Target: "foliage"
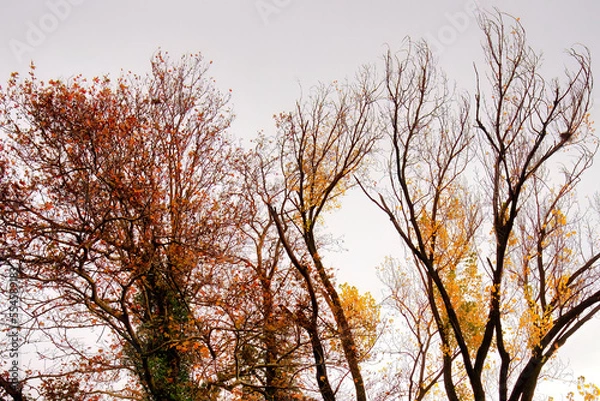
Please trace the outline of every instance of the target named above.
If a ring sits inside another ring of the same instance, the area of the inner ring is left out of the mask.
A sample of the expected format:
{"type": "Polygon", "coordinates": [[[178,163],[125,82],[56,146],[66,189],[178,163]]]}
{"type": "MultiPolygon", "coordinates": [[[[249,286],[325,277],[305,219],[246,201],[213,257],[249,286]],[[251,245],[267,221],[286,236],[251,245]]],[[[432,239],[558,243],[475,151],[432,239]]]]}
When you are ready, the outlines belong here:
{"type": "MultiPolygon", "coordinates": [[[[542,78],[539,56],[526,44],[524,30],[517,19],[498,13],[481,15],[480,22],[484,35],[485,72],[476,69],[477,83],[473,107],[463,96],[451,93],[442,74],[436,69],[429,49],[425,43],[409,43],[403,57],[388,53],[386,60],[384,121],[391,150],[387,163],[389,184],[387,191],[363,187],[373,202],[389,217],[412,261],[399,269],[417,269],[421,284],[413,302],[426,305],[436,329],[412,331],[418,346],[410,351],[414,357],[409,380],[418,380],[418,384],[408,389],[410,399],[420,399],[427,395],[422,389],[433,392],[438,382],[449,400],[494,398],[513,401],[532,399],[542,370],[569,337],[600,310],[600,292],[591,283],[598,279],[597,233],[584,238],[574,203],[574,190],[583,173],[591,164],[598,144],[589,120],[592,80],[587,49],[571,50],[572,68],[567,70],[564,82],[542,78]],[[437,342],[443,351],[441,360],[421,357],[423,350],[437,342]]],[[[410,302],[394,302],[394,306],[408,324],[418,320],[409,313],[410,302]]],[[[392,292],[401,283],[390,281],[392,292]]]]}
{"type": "MultiPolygon", "coordinates": [[[[426,43],[408,41],[400,53],[386,52],[381,73],[366,67],[352,80],[315,86],[288,111],[276,115],[274,135],[258,135],[251,150],[235,148],[228,133],[232,117],[228,96],[217,90],[201,55],[188,55],[174,62],[162,51],[153,56],[148,75],[40,80],[33,65],[27,78],[13,73],[0,95],[0,265],[19,273],[21,335],[41,361],[26,371],[16,387],[0,374],[0,396],[19,401],[37,399],[172,401],[220,400],[311,401],[317,400],[472,400],[531,401],[545,370],[567,340],[600,311],[598,216],[580,207],[575,190],[594,158],[598,143],[590,115],[592,80],[590,56],[585,48],[572,49],[563,80],[544,78],[539,54],[529,47],[520,21],[498,12],[480,15],[485,62],[475,68],[476,89],[472,96],[452,89],[426,43]],[[336,271],[350,266],[330,266],[326,220],[348,191],[358,186],[393,226],[401,245],[378,271],[389,293],[382,304],[350,284],[338,284],[336,271]]],[[[577,391],[584,400],[598,399],[598,388],[580,378],[577,391]]],[[[0,294],[4,301],[10,294],[3,287],[0,294]]]]}
{"type": "MultiPolygon", "coordinates": [[[[203,338],[206,316],[199,304],[217,296],[218,270],[228,266],[228,251],[234,244],[235,207],[228,191],[233,154],[224,133],[230,122],[225,98],[213,89],[206,76],[206,67],[199,55],[182,58],[181,63],[173,63],[161,52],[152,60],[152,73],[147,77],[125,74],[114,83],[108,78],[39,81],[32,70],[29,78],[21,81],[14,74],[3,94],[1,105],[3,130],[8,133],[7,157],[11,157],[12,180],[4,197],[2,263],[19,269],[23,285],[30,288],[21,302],[29,319],[22,326],[38,339],[50,342],[65,362],[59,374],[69,381],[77,381],[83,371],[133,373],[149,399],[190,400],[195,381],[194,364],[204,365],[210,341],[203,338]],[[113,344],[104,352],[94,355],[71,339],[79,329],[86,329],[100,324],[111,331],[113,344]],[[71,361],[88,367],[68,370],[71,361]]],[[[119,394],[126,397],[129,391],[124,387],[119,394]]],[[[210,375],[198,380],[211,380],[210,375]]]]}
{"type": "Polygon", "coordinates": [[[361,361],[369,359],[372,350],[378,337],[378,332],[380,321],[380,307],[369,292],[360,295],[358,288],[345,283],[340,286],[340,295],[342,308],[346,315],[354,336],[356,340],[357,352],[361,361]]]}
{"type": "MultiPolygon", "coordinates": [[[[577,381],[577,389],[579,394],[582,398],[583,401],[594,401],[600,399],[600,388],[596,385],[592,383],[587,383],[584,376],[580,376],[577,381]]],[[[575,400],[573,392],[568,395],[568,400],[573,401],[575,400]]]]}

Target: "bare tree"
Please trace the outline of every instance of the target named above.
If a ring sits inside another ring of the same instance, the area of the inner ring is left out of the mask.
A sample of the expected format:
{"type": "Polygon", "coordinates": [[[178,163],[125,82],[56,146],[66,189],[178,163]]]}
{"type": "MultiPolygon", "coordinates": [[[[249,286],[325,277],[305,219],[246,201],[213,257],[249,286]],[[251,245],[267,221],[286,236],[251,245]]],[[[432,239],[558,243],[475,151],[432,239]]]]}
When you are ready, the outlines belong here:
{"type": "Polygon", "coordinates": [[[297,318],[309,335],[315,360],[317,382],[323,399],[330,401],[337,398],[328,373],[326,349],[323,343],[321,324],[327,313],[322,309],[326,305],[333,317],[336,335],[338,339],[354,385],[357,400],[366,401],[366,391],[360,367],[360,358],[355,338],[332,274],[321,257],[319,250],[320,246],[317,230],[324,213],[335,206],[338,199],[353,183],[352,178],[375,144],[377,137],[372,118],[375,88],[370,74],[364,73],[355,86],[338,84],[316,88],[309,100],[298,102],[293,112],[281,114],[278,118],[280,174],[283,179],[282,191],[278,197],[266,197],[271,215],[274,221],[284,248],[293,265],[302,277],[304,288],[309,297],[309,303],[305,310],[296,311],[297,318]],[[297,237],[301,246],[292,246],[297,237]],[[321,296],[325,305],[321,305],[321,296]]]}
{"type": "Polygon", "coordinates": [[[239,197],[244,201],[245,223],[239,227],[246,241],[239,254],[239,269],[245,270],[244,276],[247,283],[243,286],[245,303],[230,304],[231,312],[238,324],[236,328],[235,363],[232,387],[240,387],[236,399],[248,400],[283,401],[288,400],[309,401],[313,399],[305,395],[311,388],[306,382],[312,363],[310,343],[304,331],[291,311],[299,304],[303,303],[304,294],[301,281],[295,269],[287,259],[273,219],[264,198],[264,193],[272,193],[269,188],[269,155],[265,153],[265,138],[259,138],[256,149],[251,150],[239,167],[242,178],[239,188],[239,197]]]}
{"type": "Polygon", "coordinates": [[[500,13],[480,15],[486,61],[484,76],[477,68],[477,88],[473,110],[465,98],[450,91],[435,67],[427,44],[410,42],[406,55],[386,55],[385,98],[385,117],[391,151],[388,167],[389,192],[369,192],[369,196],[390,219],[407,249],[414,257],[442,347],[443,382],[446,398],[455,401],[466,397],[478,400],[493,397],[503,401],[531,400],[543,368],[570,336],[600,310],[600,289],[597,284],[599,255],[595,237],[584,247],[577,241],[581,228],[573,207],[574,190],[581,176],[590,165],[596,150],[595,137],[588,121],[592,83],[589,54],[586,49],[574,49],[569,52],[574,65],[566,71],[565,81],[543,79],[541,73],[540,58],[526,43],[524,30],[518,20],[500,13]]]}

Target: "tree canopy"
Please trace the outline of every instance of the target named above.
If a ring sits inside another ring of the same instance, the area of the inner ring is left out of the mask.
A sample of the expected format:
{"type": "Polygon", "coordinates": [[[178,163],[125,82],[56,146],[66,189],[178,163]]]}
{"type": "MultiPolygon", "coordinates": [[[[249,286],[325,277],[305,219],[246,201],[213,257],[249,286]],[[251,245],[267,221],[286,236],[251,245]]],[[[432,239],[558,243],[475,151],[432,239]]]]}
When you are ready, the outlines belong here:
{"type": "MultiPolygon", "coordinates": [[[[540,54],[530,48],[519,20],[499,12],[479,15],[484,62],[474,67],[475,93],[457,91],[439,68],[427,42],[407,40],[401,51],[387,51],[380,66],[363,67],[354,78],[315,86],[289,110],[276,114],[274,135],[258,135],[249,149],[238,146],[229,129],[233,117],[228,94],[219,91],[201,54],[186,55],[175,61],[165,51],[154,54],[148,74],[124,73],[116,79],[106,77],[39,80],[34,65],[25,79],[14,73],[0,91],[0,261],[3,277],[16,277],[19,300],[3,303],[14,310],[21,353],[40,359],[11,377],[11,347],[5,342],[0,397],[15,400],[136,400],[141,401],[274,400],[473,400],[530,401],[565,343],[600,310],[599,202],[588,209],[575,191],[595,158],[598,142],[590,115],[592,92],[591,56],[584,46],[571,49],[563,78],[544,77],[540,54]],[[396,247],[378,269],[386,294],[382,302],[337,278],[336,270],[356,267],[329,265],[326,219],[351,189],[365,196],[394,228],[396,247]]],[[[599,398],[598,387],[579,379],[579,394],[587,400],[599,398]]],[[[2,301],[13,299],[14,287],[2,286],[2,301]]]]}

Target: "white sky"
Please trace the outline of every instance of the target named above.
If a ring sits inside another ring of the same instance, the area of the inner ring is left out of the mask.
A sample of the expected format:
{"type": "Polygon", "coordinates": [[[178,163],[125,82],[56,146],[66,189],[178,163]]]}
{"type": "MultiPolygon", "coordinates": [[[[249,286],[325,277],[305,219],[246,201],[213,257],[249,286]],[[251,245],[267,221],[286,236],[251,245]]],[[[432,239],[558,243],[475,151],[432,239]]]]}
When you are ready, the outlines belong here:
{"type": "MultiPolygon", "coordinates": [[[[352,76],[361,64],[378,63],[387,45],[397,51],[405,36],[433,38],[443,68],[459,87],[471,87],[474,82],[472,64],[481,54],[479,43],[482,38],[475,20],[467,11],[474,7],[476,0],[370,0],[177,0],[173,1],[113,0],[0,0],[0,85],[5,82],[12,71],[27,72],[30,59],[35,61],[38,75],[45,78],[68,77],[80,73],[86,76],[110,74],[117,75],[120,69],[143,73],[148,70],[150,57],[159,47],[177,57],[182,53],[201,52],[214,63],[211,72],[221,90],[233,89],[233,107],[237,117],[233,127],[234,136],[249,138],[262,129],[269,133],[273,128],[271,115],[289,109],[299,94],[300,83],[305,90],[320,81],[325,82],[352,76]]],[[[543,51],[549,73],[560,74],[565,60],[564,49],[581,42],[590,48],[595,65],[600,59],[600,2],[593,0],[478,0],[478,4],[487,9],[497,7],[521,19],[533,47],[543,51]]],[[[344,246],[348,251],[332,257],[331,261],[340,267],[342,278],[379,296],[374,268],[393,248],[384,238],[394,237],[389,224],[365,199],[353,196],[343,209],[332,216],[328,224],[335,236],[344,235],[344,246]],[[364,232],[376,233],[365,239],[364,232]]],[[[600,331],[600,319],[596,318],[590,328],[578,334],[563,350],[576,375],[583,374],[600,385],[600,347],[595,337],[600,331]]],[[[587,181],[587,191],[594,191],[595,182],[587,181]]],[[[600,66],[594,74],[600,83],[600,66]]],[[[600,121],[597,110],[594,119],[600,121]]]]}

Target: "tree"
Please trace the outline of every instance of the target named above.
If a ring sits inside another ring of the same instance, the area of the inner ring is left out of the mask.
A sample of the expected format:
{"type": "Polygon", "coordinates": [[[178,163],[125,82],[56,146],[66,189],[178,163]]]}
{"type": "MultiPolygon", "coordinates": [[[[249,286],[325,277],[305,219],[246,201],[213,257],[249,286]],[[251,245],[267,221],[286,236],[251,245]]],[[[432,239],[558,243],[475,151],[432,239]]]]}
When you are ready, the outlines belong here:
{"type": "Polygon", "coordinates": [[[392,321],[385,333],[386,337],[379,348],[391,357],[385,358],[385,380],[379,391],[381,399],[402,399],[419,401],[424,399],[435,390],[443,374],[442,363],[443,354],[435,319],[430,309],[425,278],[418,266],[407,260],[405,265],[398,260],[390,258],[379,268],[379,277],[386,289],[387,297],[382,304],[391,316],[392,321]]]}
{"type": "Polygon", "coordinates": [[[335,325],[334,330],[353,381],[357,400],[366,401],[366,391],[359,364],[360,358],[356,336],[330,270],[326,266],[319,252],[321,245],[317,236],[319,222],[327,210],[336,206],[337,199],[352,185],[352,175],[357,173],[362,163],[376,143],[378,132],[373,128],[374,95],[376,87],[371,80],[370,74],[364,73],[355,86],[336,84],[318,87],[305,102],[299,100],[293,112],[280,114],[277,118],[279,171],[275,171],[283,181],[277,193],[267,192],[264,196],[284,249],[292,264],[302,278],[304,289],[308,297],[308,304],[302,306],[295,313],[299,323],[308,333],[313,351],[318,388],[324,400],[332,401],[336,398],[327,367],[327,357],[320,320],[325,318],[324,306],[331,312],[335,325]],[[321,296],[325,305],[320,305],[321,296]]]}
{"type": "Polygon", "coordinates": [[[207,73],[207,65],[199,54],[184,57],[176,64],[160,51],[152,60],[152,73],[144,77],[126,73],[113,82],[108,78],[39,81],[32,70],[29,78],[21,81],[15,73],[0,97],[0,125],[9,137],[6,150],[12,177],[2,192],[2,264],[18,268],[24,293],[21,301],[28,321],[22,323],[30,340],[48,340],[65,363],[58,371],[32,373],[24,382],[41,377],[48,397],[58,385],[75,383],[71,398],[99,399],[101,395],[148,400],[193,400],[203,391],[210,392],[210,383],[218,380],[210,366],[226,344],[216,344],[214,313],[206,313],[223,298],[219,281],[227,275],[231,254],[238,243],[236,230],[238,207],[231,194],[232,168],[236,155],[225,134],[231,120],[226,97],[217,91],[207,73]],[[112,334],[112,340],[106,348],[92,350],[74,341],[80,329],[89,329],[99,333],[98,325],[112,334]],[[135,379],[131,386],[113,387],[125,371],[135,379]],[[108,388],[94,388],[99,380],[108,380],[108,388]]]}
{"type": "MultiPolygon", "coordinates": [[[[485,74],[476,69],[477,87],[473,108],[464,97],[450,91],[434,65],[430,50],[425,43],[411,43],[405,56],[386,55],[385,119],[391,151],[388,161],[389,192],[367,190],[372,201],[388,216],[414,261],[404,268],[417,268],[422,279],[421,290],[435,322],[435,335],[441,343],[443,387],[448,400],[472,399],[531,400],[543,369],[569,337],[600,310],[597,233],[591,234],[587,243],[574,206],[574,189],[591,162],[597,147],[589,116],[592,80],[587,49],[572,49],[569,53],[573,63],[563,82],[543,79],[539,56],[525,43],[525,31],[517,19],[499,13],[481,15],[480,22],[484,34],[485,74]]],[[[429,383],[420,378],[419,387],[429,383]]]]}
{"type": "Polygon", "coordinates": [[[238,323],[234,330],[236,334],[234,377],[231,382],[232,393],[240,400],[291,401],[313,400],[303,395],[307,388],[305,372],[310,369],[310,347],[306,336],[291,312],[302,297],[302,287],[294,269],[287,260],[272,217],[262,197],[268,184],[264,175],[264,149],[260,143],[267,140],[263,138],[257,142],[257,148],[248,152],[244,162],[239,165],[240,170],[239,198],[243,199],[245,214],[244,224],[239,227],[246,244],[240,249],[238,268],[243,271],[246,283],[243,287],[244,303],[232,304],[230,312],[238,323]]]}

